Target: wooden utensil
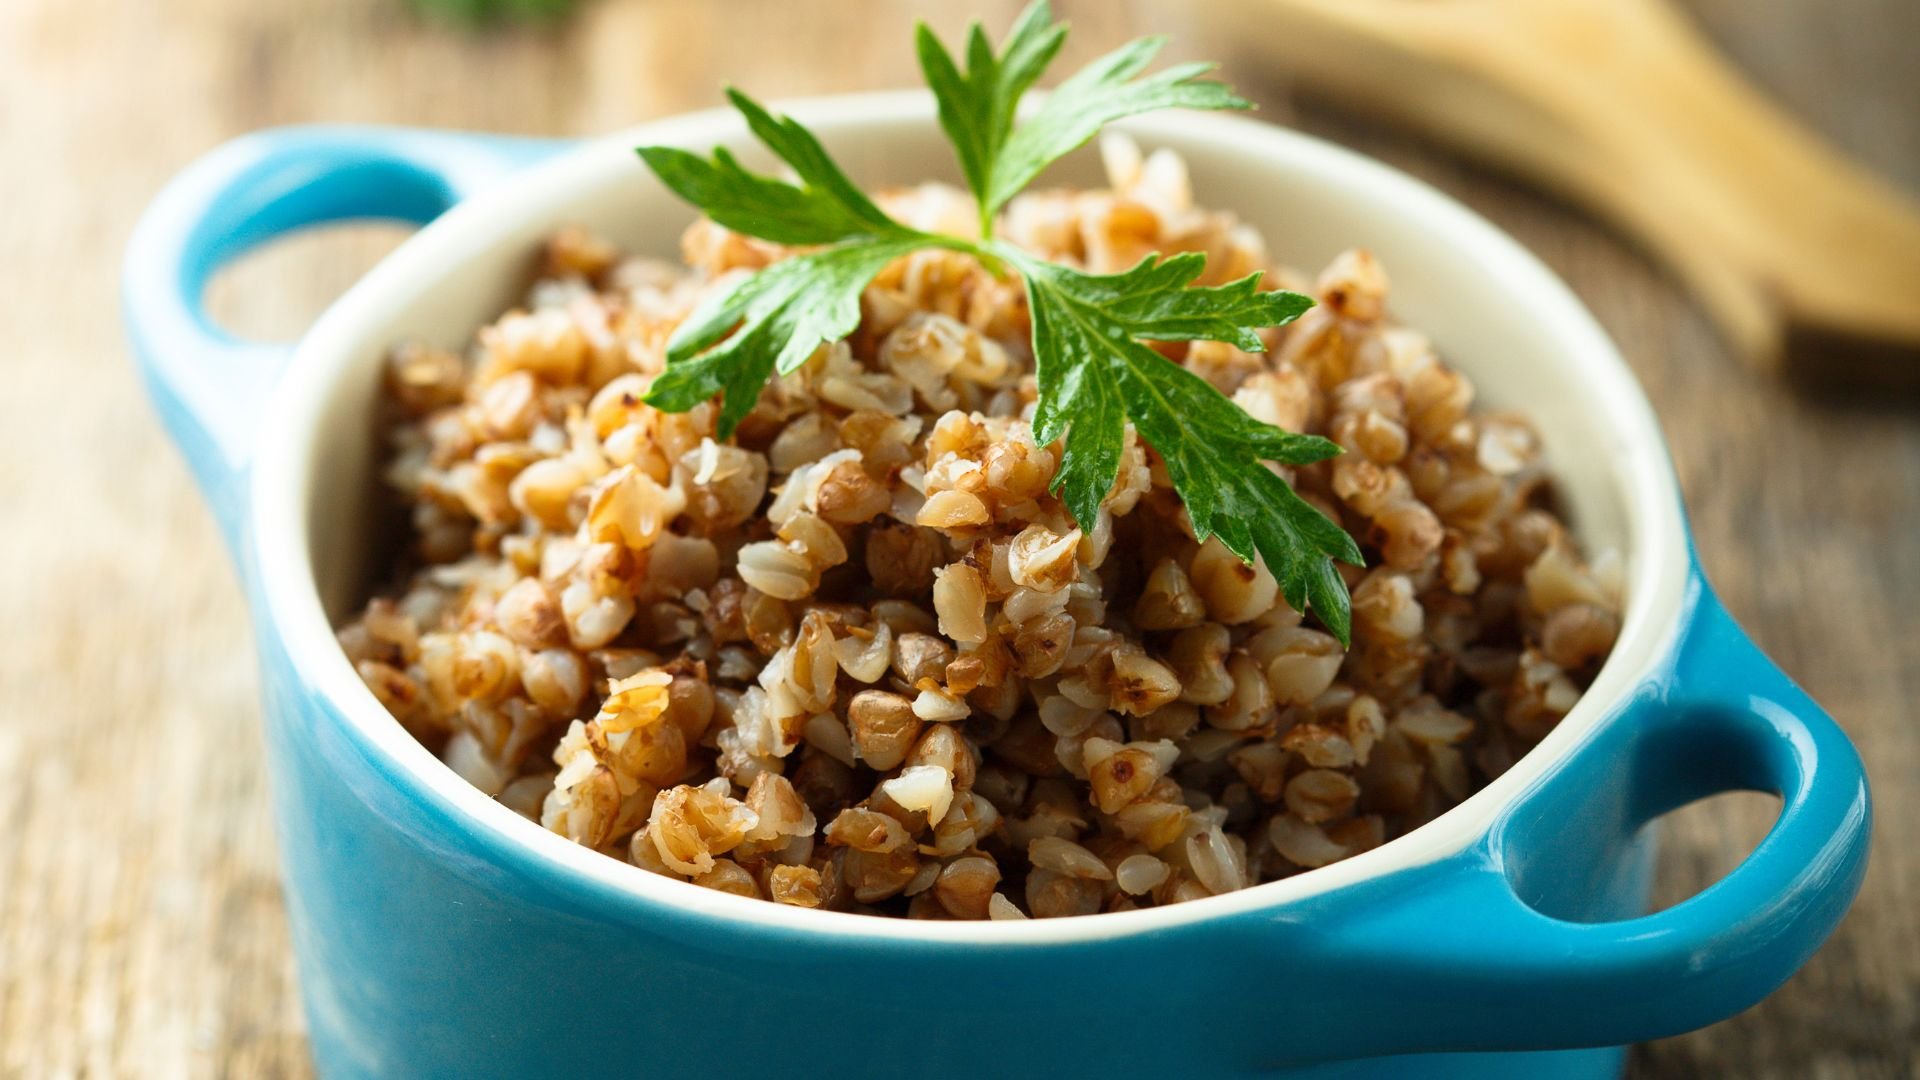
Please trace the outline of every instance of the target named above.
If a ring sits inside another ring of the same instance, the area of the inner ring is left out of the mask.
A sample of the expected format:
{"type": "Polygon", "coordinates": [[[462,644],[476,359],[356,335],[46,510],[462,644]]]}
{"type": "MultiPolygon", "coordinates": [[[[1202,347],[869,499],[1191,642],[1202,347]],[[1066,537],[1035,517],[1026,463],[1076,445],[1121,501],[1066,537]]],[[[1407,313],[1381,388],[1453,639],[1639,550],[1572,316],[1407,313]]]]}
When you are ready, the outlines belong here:
{"type": "Polygon", "coordinates": [[[1212,6],[1226,40],[1320,89],[1459,146],[1558,190],[1637,236],[1683,278],[1731,342],[1755,363],[1819,381],[1920,387],[1920,205],[1842,155],[1763,96],[1664,0],[1223,0],[1212,6]]]}

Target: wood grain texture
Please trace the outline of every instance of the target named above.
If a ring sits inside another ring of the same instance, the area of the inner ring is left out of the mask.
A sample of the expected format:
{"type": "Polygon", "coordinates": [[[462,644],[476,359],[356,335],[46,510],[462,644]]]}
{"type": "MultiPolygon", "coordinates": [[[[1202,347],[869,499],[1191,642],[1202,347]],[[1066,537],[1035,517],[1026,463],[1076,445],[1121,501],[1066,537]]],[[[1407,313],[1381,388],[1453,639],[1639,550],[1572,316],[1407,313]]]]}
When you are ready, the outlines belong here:
{"type": "Polygon", "coordinates": [[[1796,375],[1836,376],[1842,364],[1877,385],[1920,389],[1920,309],[1912,294],[1920,275],[1920,205],[1842,156],[1752,84],[1671,0],[1451,0],[1215,0],[1228,25],[1263,23],[1271,32],[1240,37],[1249,58],[1297,69],[1316,89],[1371,113],[1432,132],[1517,175],[1531,177],[1639,239],[1675,274],[1748,358],[1769,371],[1792,359],[1796,375]],[[1863,346],[1852,353],[1832,347],[1845,337],[1863,346]]]}
{"type": "MultiPolygon", "coordinates": [[[[303,1076],[309,1071],[275,868],[244,613],[209,519],[137,391],[117,327],[115,269],[132,221],[166,176],[219,140],[262,125],[313,120],[389,122],[579,135],[710,103],[723,75],[770,96],[912,84],[907,32],[916,15],[957,30],[955,6],[896,0],[598,0],[563,28],[478,34],[419,23],[395,0],[6,0],[0,11],[0,449],[6,528],[0,528],[0,1076],[303,1076]]],[[[1333,113],[1281,73],[1243,68],[1228,73],[1276,119],[1333,137],[1430,179],[1511,230],[1567,278],[1620,342],[1666,424],[1708,572],[1760,642],[1849,728],[1872,771],[1880,825],[1864,894],[1834,940],[1776,996],[1737,1020],[1635,1051],[1635,1076],[1900,1077],[1920,1074],[1920,860],[1905,832],[1920,814],[1920,629],[1920,405],[1814,399],[1746,374],[1675,286],[1637,253],[1553,200],[1506,183],[1418,139],[1333,113]]],[[[1789,107],[1910,189],[1920,184],[1920,68],[1910,61],[1920,10],[1911,0],[1853,0],[1843,17],[1819,0],[1693,0],[1704,28],[1789,107]]],[[[251,329],[291,334],[394,238],[390,231],[364,230],[263,255],[218,288],[220,305],[251,329]]],[[[1768,825],[1766,807],[1733,800],[1688,812],[1668,836],[1660,890],[1671,900],[1718,876],[1768,825]]],[[[1070,61],[1145,29],[1190,34],[1177,4],[1061,2],[1077,24],[1070,61]]],[[[975,6],[1001,25],[1017,5],[999,0],[975,6]]],[[[1174,52],[1205,56],[1205,42],[1182,35],[1174,52]]]]}

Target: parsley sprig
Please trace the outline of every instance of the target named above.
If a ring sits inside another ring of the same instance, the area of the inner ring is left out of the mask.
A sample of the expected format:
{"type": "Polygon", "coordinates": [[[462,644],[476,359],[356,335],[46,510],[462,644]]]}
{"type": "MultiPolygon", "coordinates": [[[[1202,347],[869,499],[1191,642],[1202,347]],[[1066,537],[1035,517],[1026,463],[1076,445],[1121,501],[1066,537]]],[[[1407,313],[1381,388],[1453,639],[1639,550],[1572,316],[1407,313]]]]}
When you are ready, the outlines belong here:
{"type": "Polygon", "coordinates": [[[1213,535],[1245,561],[1261,556],[1292,607],[1313,613],[1345,644],[1350,636],[1350,599],[1334,561],[1362,564],[1358,545],[1266,464],[1303,465],[1333,457],[1340,447],[1319,436],[1290,433],[1254,419],[1205,380],[1157,353],[1147,341],[1216,340],[1253,352],[1264,347],[1256,330],[1288,323],[1312,305],[1305,295],[1258,289],[1259,273],[1220,286],[1196,287],[1205,257],[1192,253],[1147,258],[1121,274],[1099,275],[1050,262],[993,235],[998,211],[1056,160],[1084,144],[1112,120],[1167,107],[1242,109],[1250,105],[1205,75],[1212,65],[1188,64],[1141,76],[1165,42],[1141,38],[1100,58],[1066,81],[1022,121],[1017,106],[1059,51],[1067,31],[1038,0],[1022,14],[997,53],[976,22],[968,34],[964,71],[924,24],[916,33],[919,59],[980,215],[979,239],[922,232],[893,220],[847,178],[812,134],[792,118],[775,116],[736,88],[726,92],[754,135],[793,170],[792,180],[751,172],[721,148],[706,157],[673,147],[641,147],[638,154],[663,182],[726,229],[803,249],[709,296],[675,331],[647,401],[667,411],[685,411],[720,394],[719,435],[728,438],[755,405],[769,377],[798,369],[824,343],[844,338],[858,327],[863,289],[888,263],[919,249],[940,247],[971,254],[996,271],[1020,274],[1029,304],[1039,397],[1034,422],[1038,441],[1063,440],[1064,454],[1053,486],[1077,521],[1090,527],[1118,475],[1128,422],[1163,460],[1201,541],[1213,535]]]}

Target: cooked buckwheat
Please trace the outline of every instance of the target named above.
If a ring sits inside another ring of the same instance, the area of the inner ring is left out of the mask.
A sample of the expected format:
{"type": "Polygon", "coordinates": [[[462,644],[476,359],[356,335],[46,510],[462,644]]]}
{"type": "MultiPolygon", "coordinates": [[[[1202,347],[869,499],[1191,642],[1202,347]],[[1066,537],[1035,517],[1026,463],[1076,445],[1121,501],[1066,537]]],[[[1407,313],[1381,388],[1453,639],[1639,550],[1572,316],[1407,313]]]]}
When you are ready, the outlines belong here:
{"type": "MultiPolygon", "coordinates": [[[[1615,560],[1587,564],[1552,508],[1540,441],[1520,417],[1473,411],[1473,387],[1416,332],[1387,319],[1387,271],[1364,250],[1338,256],[1313,283],[1271,264],[1260,237],[1228,215],[1194,207],[1180,159],[1108,140],[1109,190],[1032,192],[1008,206],[1001,234],[1050,258],[1105,273],[1127,268],[1146,252],[1205,251],[1209,284],[1266,268],[1271,282],[1314,291],[1321,303],[1253,354],[1211,341],[1161,347],[1264,421],[1333,438],[1347,453],[1288,473],[1297,490],[1359,538],[1368,566],[1343,569],[1354,598],[1351,650],[1286,604],[1264,566],[1244,564],[1216,540],[1198,543],[1159,458],[1128,429],[1120,474],[1096,521],[1076,522],[1050,491],[1060,450],[1032,438],[1035,384],[1021,289],[959,254],[929,250],[899,259],[866,289],[861,328],[769,386],[731,444],[716,443],[713,405],[665,415],[642,402],[676,323],[719,281],[787,254],[702,220],[684,236],[685,269],[632,257],[575,228],[551,240],[525,304],[479,332],[465,360],[432,344],[401,345],[387,366],[392,455],[385,473],[412,525],[392,586],[340,631],[340,642],[381,703],[464,778],[556,833],[652,872],[777,904],[929,918],[1016,919],[1152,907],[1244,888],[1349,858],[1427,821],[1506,768],[1564,716],[1611,650],[1622,610],[1615,560]]],[[[934,229],[971,207],[963,193],[930,185],[881,199],[907,224],[934,229]]]]}

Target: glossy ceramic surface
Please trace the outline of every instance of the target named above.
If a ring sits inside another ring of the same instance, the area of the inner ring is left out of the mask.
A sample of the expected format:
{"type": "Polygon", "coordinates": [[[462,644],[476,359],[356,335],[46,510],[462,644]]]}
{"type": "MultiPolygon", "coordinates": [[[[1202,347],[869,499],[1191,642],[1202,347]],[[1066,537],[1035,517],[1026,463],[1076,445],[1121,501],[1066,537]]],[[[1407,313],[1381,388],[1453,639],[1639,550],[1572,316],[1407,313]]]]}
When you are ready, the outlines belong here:
{"type": "MultiPolygon", "coordinates": [[[[1065,921],[934,926],[785,909],[670,883],[565,843],[468,788],[399,729],[353,676],[327,628],[361,588],[371,438],[366,419],[380,349],[400,336],[435,335],[452,345],[509,298],[511,277],[537,236],[567,219],[658,242],[686,218],[625,156],[636,142],[739,142],[738,124],[705,113],[583,146],[460,134],[376,129],[289,129],[248,137],[209,153],[160,195],[131,243],[125,309],[140,369],[227,535],[256,614],[269,757],[290,917],[316,1057],[327,1076],[599,1076],[778,1073],[892,1076],[994,1073],[1357,1076],[1602,1076],[1618,1072],[1620,1044],[1710,1024],[1758,1001],[1808,958],[1844,914],[1864,870],[1870,811],[1860,760],[1837,727],[1744,637],[1697,573],[1652,415],[1605,338],[1547,271],[1484,222],[1415,181],[1321,143],[1247,122],[1179,116],[1133,125],[1145,140],[1183,150],[1202,185],[1280,190],[1302,217],[1261,223],[1271,237],[1358,236],[1405,273],[1402,314],[1436,335],[1451,357],[1540,419],[1583,532],[1629,551],[1629,610],[1617,651],[1575,713],[1516,769],[1431,825],[1361,857],[1273,885],[1163,910],[1065,921]],[[306,225],[368,217],[434,223],[343,297],[299,347],[235,342],[209,323],[197,299],[212,271],[255,244],[306,225]],[[1767,839],[1727,878],[1675,908],[1645,916],[1652,820],[1689,800],[1739,788],[1779,793],[1784,810],[1767,839]],[[1472,360],[1517,352],[1526,363],[1486,369],[1472,360]]],[[[863,179],[894,157],[926,175],[931,113],[919,97],[879,95],[810,104],[801,113],[863,179]]]]}

